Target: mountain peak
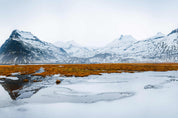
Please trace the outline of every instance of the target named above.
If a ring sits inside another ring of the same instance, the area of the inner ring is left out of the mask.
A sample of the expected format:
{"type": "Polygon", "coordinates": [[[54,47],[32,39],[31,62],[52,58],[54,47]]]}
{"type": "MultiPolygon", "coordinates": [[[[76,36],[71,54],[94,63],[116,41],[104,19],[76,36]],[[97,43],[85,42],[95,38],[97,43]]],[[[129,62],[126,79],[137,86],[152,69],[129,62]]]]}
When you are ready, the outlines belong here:
{"type": "Polygon", "coordinates": [[[21,31],[17,29],[16,29],[11,32],[18,33],[21,31]]]}
{"type": "Polygon", "coordinates": [[[166,36],[161,32],[159,32],[155,35],[158,36],[166,36]]]}
{"type": "Polygon", "coordinates": [[[133,42],[137,40],[134,38],[132,37],[134,36],[128,35],[121,35],[119,39],[118,39],[114,41],[118,41],[121,42],[119,41],[126,42],[131,42],[129,41],[133,42]]]}
{"type": "MultiPolygon", "coordinates": [[[[120,38],[116,39],[109,44],[105,46],[108,47],[113,47],[111,48],[116,47],[122,47],[126,45],[129,45],[134,42],[136,42],[136,39],[134,38],[130,35],[121,35],[120,38]]],[[[126,47],[127,47],[128,46],[126,46],[126,47]]]]}
{"type": "Polygon", "coordinates": [[[31,32],[21,31],[16,29],[14,30],[13,30],[10,36],[11,39],[13,39],[22,38],[20,37],[27,39],[37,39],[31,32]]]}
{"type": "Polygon", "coordinates": [[[80,47],[80,45],[73,40],[69,40],[71,41],[67,41],[66,44],[68,44],[68,46],[72,45],[73,46],[80,47]]]}
{"type": "Polygon", "coordinates": [[[154,36],[150,38],[155,39],[157,39],[165,37],[165,35],[163,33],[159,32],[154,36]]]}
{"type": "Polygon", "coordinates": [[[136,39],[135,39],[130,35],[121,35],[119,39],[117,40],[130,41],[136,41],[136,39]]]}
{"type": "Polygon", "coordinates": [[[22,35],[20,35],[20,31],[16,29],[17,30],[13,30],[10,36],[10,38],[18,38],[22,35]]]}
{"type": "Polygon", "coordinates": [[[77,47],[82,47],[80,45],[73,40],[71,40],[66,42],[58,41],[53,44],[56,45],[58,47],[66,48],[77,47]]]}
{"type": "Polygon", "coordinates": [[[175,33],[178,33],[178,28],[172,31],[172,32],[168,34],[168,36],[175,33]]]}

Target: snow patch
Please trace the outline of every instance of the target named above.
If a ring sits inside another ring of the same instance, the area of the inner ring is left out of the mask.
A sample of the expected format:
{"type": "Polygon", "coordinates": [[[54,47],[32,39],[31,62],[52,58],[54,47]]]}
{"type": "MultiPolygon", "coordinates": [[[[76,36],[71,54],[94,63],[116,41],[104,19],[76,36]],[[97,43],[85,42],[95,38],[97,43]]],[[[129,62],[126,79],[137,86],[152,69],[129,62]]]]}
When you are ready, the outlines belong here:
{"type": "Polygon", "coordinates": [[[15,80],[19,80],[19,78],[17,77],[6,77],[6,79],[15,80]]]}
{"type": "Polygon", "coordinates": [[[15,72],[17,73],[11,73],[12,76],[18,75],[22,74],[19,72],[15,72]]]}
{"type": "Polygon", "coordinates": [[[0,78],[6,78],[6,76],[4,76],[0,75],[0,78]]]}
{"type": "Polygon", "coordinates": [[[45,71],[43,67],[40,68],[40,69],[35,72],[35,74],[40,73],[46,72],[45,71]]]}

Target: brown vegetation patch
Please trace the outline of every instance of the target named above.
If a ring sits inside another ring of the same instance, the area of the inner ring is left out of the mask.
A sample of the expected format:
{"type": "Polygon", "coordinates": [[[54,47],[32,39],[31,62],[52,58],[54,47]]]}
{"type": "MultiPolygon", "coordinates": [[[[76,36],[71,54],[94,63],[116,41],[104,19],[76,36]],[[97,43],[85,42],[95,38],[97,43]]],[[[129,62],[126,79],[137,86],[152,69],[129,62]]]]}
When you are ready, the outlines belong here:
{"type": "Polygon", "coordinates": [[[41,82],[43,80],[33,80],[33,82],[41,82]]]}
{"type": "Polygon", "coordinates": [[[78,77],[83,77],[91,75],[101,75],[101,73],[120,73],[124,72],[131,73],[137,72],[152,71],[169,71],[178,70],[178,63],[113,63],[109,63],[105,64],[55,64],[37,65],[0,65],[0,75],[10,76],[12,74],[10,73],[20,72],[22,76],[23,75],[30,74],[38,76],[44,76],[42,77],[49,76],[56,74],[60,74],[60,76],[64,76],[69,77],[73,76],[78,77]],[[45,72],[39,73],[34,73],[42,67],[43,69],[44,67],[45,72]]]}
{"type": "Polygon", "coordinates": [[[22,80],[25,82],[29,82],[29,80],[27,79],[22,80]]]}

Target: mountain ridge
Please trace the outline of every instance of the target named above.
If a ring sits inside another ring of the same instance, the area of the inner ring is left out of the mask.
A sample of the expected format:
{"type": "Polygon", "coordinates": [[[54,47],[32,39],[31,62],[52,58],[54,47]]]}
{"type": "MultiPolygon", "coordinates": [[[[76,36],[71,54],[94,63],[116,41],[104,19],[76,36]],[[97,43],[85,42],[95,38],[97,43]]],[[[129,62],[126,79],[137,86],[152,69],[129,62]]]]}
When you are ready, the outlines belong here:
{"type": "Polygon", "coordinates": [[[134,38],[130,35],[121,35],[120,38],[116,39],[104,47],[95,49],[82,46],[78,44],[74,41],[62,42],[58,44],[57,43],[53,44],[43,41],[39,39],[30,32],[21,31],[17,30],[13,30],[10,36],[0,48],[0,64],[21,64],[44,63],[130,63],[149,62],[147,63],[154,62],[178,62],[178,29],[171,31],[167,36],[159,32],[154,36],[153,36],[144,40],[139,41],[134,38]]]}

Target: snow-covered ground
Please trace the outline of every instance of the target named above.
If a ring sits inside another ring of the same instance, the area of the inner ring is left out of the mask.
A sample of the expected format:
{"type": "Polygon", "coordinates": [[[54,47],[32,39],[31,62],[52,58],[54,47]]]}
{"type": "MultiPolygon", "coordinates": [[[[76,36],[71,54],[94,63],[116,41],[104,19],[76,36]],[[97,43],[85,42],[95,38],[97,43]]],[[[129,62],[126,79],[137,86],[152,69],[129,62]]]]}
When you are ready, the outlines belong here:
{"type": "Polygon", "coordinates": [[[48,78],[44,81],[37,83],[31,84],[33,85],[27,87],[20,91],[20,93],[23,93],[20,99],[13,101],[3,87],[0,84],[0,118],[60,118],[58,117],[65,118],[178,118],[178,71],[170,71],[168,72],[152,72],[130,73],[118,73],[98,75],[94,75],[87,77],[76,78],[74,77],[58,77],[57,75],[52,78],[48,78]],[[44,88],[37,91],[32,97],[29,89],[36,89],[39,88],[44,88]],[[55,83],[55,79],[59,79],[63,80],[61,84],[57,85],[55,83]],[[22,99],[25,95],[27,98],[22,99]],[[29,93],[31,97],[28,98],[29,93]]]}

